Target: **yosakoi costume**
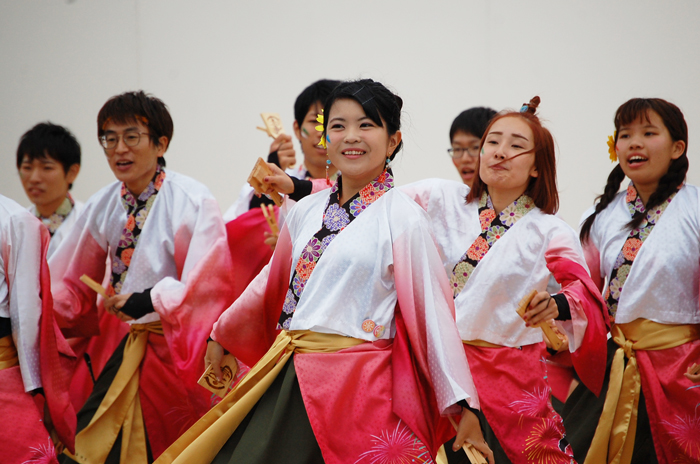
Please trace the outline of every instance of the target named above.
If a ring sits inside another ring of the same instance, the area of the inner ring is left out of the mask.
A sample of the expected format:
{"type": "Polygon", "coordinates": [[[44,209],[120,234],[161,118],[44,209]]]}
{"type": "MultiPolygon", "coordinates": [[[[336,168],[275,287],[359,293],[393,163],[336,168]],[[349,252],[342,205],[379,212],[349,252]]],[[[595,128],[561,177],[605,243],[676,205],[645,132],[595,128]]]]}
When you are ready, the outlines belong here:
{"type": "Polygon", "coordinates": [[[53,425],[61,442],[72,451],[74,445],[75,415],[68,394],[70,368],[75,360],[70,349],[58,330],[54,320],[48,267],[46,263],[46,254],[49,244],[49,231],[28,211],[13,201],[0,195],[0,407],[3,423],[0,427],[1,460],[8,463],[43,462],[56,462],[54,445],[44,423],[44,410],[38,408],[32,395],[43,391],[53,425]]]}
{"type": "MultiPolygon", "coordinates": [[[[75,411],[80,410],[90,394],[94,385],[94,378],[98,376],[112,353],[128,330],[128,325],[104,312],[103,307],[98,307],[99,315],[100,337],[75,337],[67,340],[76,357],[75,369],[71,375],[70,395],[75,411]]],[[[73,199],[69,192],[66,198],[56,211],[49,217],[42,217],[33,205],[28,209],[40,219],[50,233],[51,238],[46,259],[50,259],[53,254],[63,240],[70,235],[84,204],[73,199]]]]}
{"type": "MultiPolygon", "coordinates": [[[[545,292],[551,275],[560,283],[571,314],[569,320],[557,322],[558,328],[568,336],[573,362],[581,378],[594,392],[600,389],[603,376],[602,364],[605,354],[605,328],[600,297],[588,274],[580,245],[574,231],[559,218],[542,212],[526,194],[496,215],[487,193],[478,201],[465,204],[468,186],[455,182],[433,179],[408,185],[402,189],[422,205],[428,213],[453,290],[457,324],[479,397],[485,434],[498,462],[529,463],[533,462],[570,463],[571,455],[560,416],[552,409],[544,359],[545,347],[541,329],[527,327],[516,311],[520,300],[534,289],[545,292]]],[[[446,449],[450,462],[459,458],[446,449]]]]}
{"type": "Polygon", "coordinates": [[[700,274],[700,191],[696,186],[684,185],[661,205],[648,211],[631,183],[626,192],[622,192],[596,217],[584,247],[591,274],[603,293],[612,324],[605,385],[598,399],[579,386],[567,402],[565,413],[567,429],[575,430],[576,435],[572,443],[577,456],[587,463],[632,462],[657,462],[665,464],[700,461],[700,438],[698,432],[700,388],[683,375],[689,366],[700,361],[700,308],[698,294],[700,274]],[[647,215],[638,229],[630,230],[625,227],[637,210],[647,215]]]}
{"type": "Polygon", "coordinates": [[[79,414],[74,461],[89,463],[112,461],[144,463],[157,456],[209,408],[209,393],[196,383],[204,368],[205,339],[219,315],[233,301],[227,279],[232,269],[223,223],[215,200],[204,186],[190,178],[159,167],[148,187],[137,197],[118,181],[98,192],[86,204],[69,238],[65,239],[51,260],[55,305],[65,331],[77,335],[92,335],[97,333],[97,311],[94,292],[78,280],[84,273],[100,283],[105,275],[105,261],[108,256],[111,261],[109,294],[133,294],[121,310],[131,317],[129,335],[124,338],[105,366],[90,397],[79,414]]]}
{"type": "Polygon", "coordinates": [[[39,213],[34,205],[29,207],[29,211],[37,217],[46,227],[51,237],[47,255],[50,258],[60,244],[70,233],[84,205],[83,202],[75,201],[69,193],[57,210],[50,217],[44,217],[39,213]]]}
{"type": "Polygon", "coordinates": [[[386,171],[343,205],[339,203],[339,185],[304,199],[292,209],[282,230],[271,262],[221,318],[210,335],[244,363],[255,366],[230,394],[160,457],[158,463],[213,463],[323,462],[330,463],[431,462],[447,431],[439,414],[459,409],[455,404],[466,399],[472,407],[478,407],[473,386],[454,322],[447,279],[436,271],[442,266],[423,211],[401,192],[393,189],[392,175],[386,171]]]}

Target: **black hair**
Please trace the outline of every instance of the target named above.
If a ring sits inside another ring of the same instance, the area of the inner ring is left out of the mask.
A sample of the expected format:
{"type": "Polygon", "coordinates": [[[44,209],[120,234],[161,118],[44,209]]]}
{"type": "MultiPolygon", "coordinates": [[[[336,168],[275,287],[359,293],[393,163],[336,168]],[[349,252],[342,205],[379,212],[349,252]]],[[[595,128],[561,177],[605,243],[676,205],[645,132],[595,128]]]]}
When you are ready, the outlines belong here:
{"type": "MultiPolygon", "coordinates": [[[[615,139],[616,144],[620,128],[642,118],[649,120],[649,111],[653,111],[659,115],[668,131],[673,141],[682,141],[686,144],[684,151],[679,158],[672,160],[668,170],[660,179],[656,190],[649,198],[645,207],[645,212],[661,204],[673,194],[684,181],[689,165],[687,154],[688,144],[688,128],[682,112],[677,106],[665,100],[657,98],[633,98],[619,107],[615,115],[614,121],[616,130],[615,139]]],[[[618,163],[609,175],[603,194],[596,198],[597,203],[594,212],[582,224],[580,235],[582,243],[588,240],[591,228],[597,215],[606,208],[615,198],[625,177],[622,168],[618,163]]],[[[629,230],[633,230],[640,226],[647,213],[636,212],[630,222],[626,226],[629,230]]]]}
{"type": "MultiPolygon", "coordinates": [[[[164,136],[168,139],[168,148],[173,136],[173,121],[166,105],[159,99],[140,90],[124,93],[110,98],[99,111],[97,119],[98,131],[98,138],[104,135],[107,122],[113,122],[117,124],[127,124],[138,121],[148,128],[150,141],[157,147],[160,143],[160,138],[164,136]]],[[[158,157],[158,164],[166,166],[165,157],[158,157]]]]}
{"type": "MultiPolygon", "coordinates": [[[[324,109],[325,115],[323,127],[324,131],[322,137],[326,136],[328,116],[335,101],[342,99],[349,99],[357,101],[362,107],[367,117],[380,127],[384,127],[385,122],[388,135],[392,136],[400,130],[400,120],[403,103],[402,99],[389,90],[382,84],[371,79],[362,79],[355,81],[343,82],[336,87],[325,102],[324,109]]],[[[401,140],[389,159],[392,161],[403,145],[401,140]]]]}
{"type": "Polygon", "coordinates": [[[297,123],[300,127],[302,125],[307,114],[312,106],[317,103],[323,104],[333,90],[341,81],[336,80],[322,79],[315,82],[304,89],[295,100],[294,109],[294,116],[297,123]]]}
{"type": "MultiPolygon", "coordinates": [[[[16,153],[16,160],[17,168],[19,169],[26,155],[30,161],[49,158],[56,160],[62,165],[65,174],[67,174],[71,166],[81,164],[81,148],[76,138],[69,130],[64,127],[47,121],[36,125],[22,135],[16,153]]],[[[69,189],[73,186],[70,183],[69,189]]]]}
{"type": "Polygon", "coordinates": [[[463,132],[474,136],[481,139],[492,118],[498,113],[491,108],[485,107],[473,107],[462,112],[455,118],[450,128],[449,134],[451,143],[457,132],[463,132]]]}

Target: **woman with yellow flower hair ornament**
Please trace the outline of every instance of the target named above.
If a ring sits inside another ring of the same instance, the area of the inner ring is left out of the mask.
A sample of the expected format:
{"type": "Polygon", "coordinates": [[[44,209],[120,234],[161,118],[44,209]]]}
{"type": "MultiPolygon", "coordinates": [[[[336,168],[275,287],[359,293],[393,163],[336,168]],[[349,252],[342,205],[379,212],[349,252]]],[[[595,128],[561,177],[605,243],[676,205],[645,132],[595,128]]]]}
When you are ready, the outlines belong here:
{"type": "Polygon", "coordinates": [[[681,109],[665,100],[634,98],[619,106],[614,119],[616,129],[612,149],[619,161],[610,174],[603,193],[582,224],[580,235],[591,274],[604,297],[611,325],[605,382],[598,398],[581,384],[570,396],[563,413],[577,462],[592,463],[658,463],[700,462],[700,438],[698,431],[700,392],[697,384],[700,379],[693,371],[700,358],[700,304],[698,294],[700,275],[700,189],[686,184],[688,130],[681,109]],[[617,192],[626,176],[631,181],[626,190],[617,192]]]}
{"type": "Polygon", "coordinates": [[[470,442],[494,462],[472,409],[479,405],[454,320],[452,299],[425,213],[394,185],[393,175],[387,164],[401,149],[400,119],[402,100],[381,84],[368,79],[338,85],[326,101],[323,127],[330,160],[343,173],[333,187],[304,198],[289,212],[271,262],[215,324],[205,360],[217,369],[224,347],[245,364],[255,366],[231,392],[158,459],[157,463],[396,463],[431,463],[440,445],[454,433],[442,414],[460,414],[459,443],[470,442]]]}

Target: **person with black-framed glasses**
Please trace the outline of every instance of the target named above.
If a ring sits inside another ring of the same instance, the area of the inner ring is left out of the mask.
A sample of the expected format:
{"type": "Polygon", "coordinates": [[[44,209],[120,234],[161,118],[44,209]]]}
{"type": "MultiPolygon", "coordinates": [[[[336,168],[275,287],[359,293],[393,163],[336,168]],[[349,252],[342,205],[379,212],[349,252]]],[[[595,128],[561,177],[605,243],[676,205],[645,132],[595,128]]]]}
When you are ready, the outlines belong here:
{"type": "Polygon", "coordinates": [[[485,107],[475,107],[464,111],[457,116],[453,122],[450,129],[450,142],[451,146],[447,151],[464,184],[471,186],[475,175],[476,163],[479,152],[479,148],[482,136],[490,121],[497,112],[493,109],[485,107]]]}

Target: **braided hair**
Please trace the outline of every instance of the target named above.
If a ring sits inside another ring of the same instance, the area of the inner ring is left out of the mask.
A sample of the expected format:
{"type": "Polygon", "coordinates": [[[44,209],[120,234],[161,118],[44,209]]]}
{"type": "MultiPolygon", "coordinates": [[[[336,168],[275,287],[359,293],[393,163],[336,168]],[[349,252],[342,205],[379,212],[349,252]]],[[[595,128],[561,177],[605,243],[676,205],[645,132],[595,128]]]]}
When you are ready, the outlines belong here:
{"type": "MultiPolygon", "coordinates": [[[[656,190],[649,198],[645,207],[646,211],[661,204],[673,194],[684,181],[689,165],[687,154],[688,132],[687,125],[682,112],[676,105],[659,98],[634,98],[621,105],[616,112],[614,120],[616,130],[615,139],[616,144],[620,127],[627,125],[640,118],[649,119],[649,111],[654,111],[661,118],[673,141],[684,141],[685,149],[680,157],[672,161],[667,172],[660,179],[656,190]]],[[[591,228],[597,215],[604,210],[615,198],[625,177],[622,167],[618,163],[609,175],[603,194],[596,198],[597,202],[594,213],[587,218],[582,225],[580,233],[580,239],[583,244],[589,239],[591,228]]],[[[636,212],[626,226],[630,230],[634,230],[640,226],[647,213],[636,212]]]]}

